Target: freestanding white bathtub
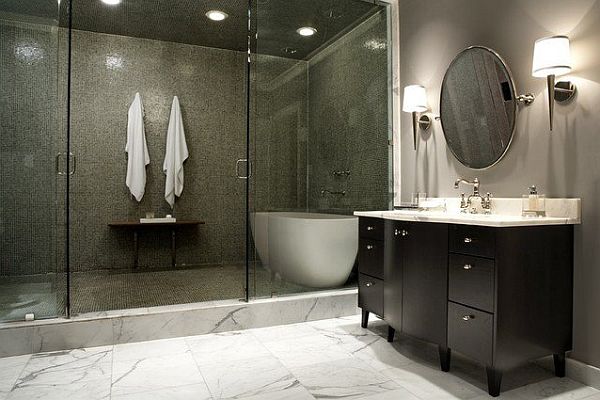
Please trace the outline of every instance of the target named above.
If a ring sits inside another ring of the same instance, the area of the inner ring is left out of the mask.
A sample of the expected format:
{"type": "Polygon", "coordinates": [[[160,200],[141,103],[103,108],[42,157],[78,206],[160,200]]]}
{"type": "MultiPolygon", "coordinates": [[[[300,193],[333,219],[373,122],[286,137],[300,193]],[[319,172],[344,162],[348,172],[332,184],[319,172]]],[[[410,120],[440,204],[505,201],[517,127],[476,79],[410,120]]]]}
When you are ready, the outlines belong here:
{"type": "Polygon", "coordinates": [[[252,229],[256,248],[263,265],[283,279],[292,283],[315,288],[323,288],[340,286],[346,282],[353,268],[358,250],[358,218],[353,216],[311,213],[281,212],[259,212],[253,214],[252,229]]]}

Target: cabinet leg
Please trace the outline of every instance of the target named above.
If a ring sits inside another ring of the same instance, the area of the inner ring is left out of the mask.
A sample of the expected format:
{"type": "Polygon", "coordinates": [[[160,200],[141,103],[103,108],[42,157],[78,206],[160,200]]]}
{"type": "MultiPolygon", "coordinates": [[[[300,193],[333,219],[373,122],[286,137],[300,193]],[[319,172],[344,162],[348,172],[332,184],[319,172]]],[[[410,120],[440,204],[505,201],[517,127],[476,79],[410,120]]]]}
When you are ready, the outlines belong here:
{"type": "Polygon", "coordinates": [[[439,353],[441,370],[445,372],[449,372],[450,368],[451,358],[451,349],[448,348],[440,345],[438,348],[439,353]]]}
{"type": "Polygon", "coordinates": [[[486,369],[488,385],[488,392],[490,396],[494,397],[498,397],[500,394],[501,385],[502,377],[502,373],[494,368],[487,366],[486,369]]]}
{"type": "Polygon", "coordinates": [[[363,309],[362,312],[361,327],[363,328],[367,328],[369,316],[369,311],[367,311],[363,309]]]}
{"type": "Polygon", "coordinates": [[[559,353],[553,355],[555,371],[555,375],[558,377],[565,377],[566,373],[566,364],[565,353],[559,353]]]}
{"type": "Polygon", "coordinates": [[[391,343],[392,342],[394,341],[395,331],[395,329],[390,326],[388,326],[388,330],[387,341],[391,343]]]}

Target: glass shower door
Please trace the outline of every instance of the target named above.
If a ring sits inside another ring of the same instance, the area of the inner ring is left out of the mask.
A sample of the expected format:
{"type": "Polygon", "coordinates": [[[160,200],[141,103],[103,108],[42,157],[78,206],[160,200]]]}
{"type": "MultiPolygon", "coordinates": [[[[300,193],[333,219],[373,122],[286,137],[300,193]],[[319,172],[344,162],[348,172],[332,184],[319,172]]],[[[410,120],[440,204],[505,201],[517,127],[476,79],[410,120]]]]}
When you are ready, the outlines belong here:
{"type": "Polygon", "coordinates": [[[0,96],[0,211],[0,321],[16,321],[28,318],[42,319],[66,315],[67,293],[65,245],[66,216],[65,212],[67,167],[66,163],[67,136],[65,125],[67,110],[66,83],[67,65],[68,1],[42,0],[24,2],[20,0],[8,0],[0,2],[0,96]]]}
{"type": "Polygon", "coordinates": [[[357,272],[354,263],[357,246],[357,220],[351,214],[357,210],[389,209],[391,200],[391,153],[390,148],[392,129],[390,88],[392,80],[391,53],[390,5],[384,1],[340,0],[254,0],[251,12],[250,153],[255,169],[250,185],[250,219],[251,228],[250,297],[267,297],[319,290],[356,287],[357,272]]]}

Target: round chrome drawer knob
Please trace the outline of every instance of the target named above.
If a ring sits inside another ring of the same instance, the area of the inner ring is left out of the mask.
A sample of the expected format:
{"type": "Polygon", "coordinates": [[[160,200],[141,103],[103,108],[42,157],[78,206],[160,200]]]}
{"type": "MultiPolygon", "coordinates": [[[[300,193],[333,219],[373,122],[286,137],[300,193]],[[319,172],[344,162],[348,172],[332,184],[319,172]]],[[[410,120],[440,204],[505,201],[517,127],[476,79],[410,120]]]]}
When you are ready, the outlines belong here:
{"type": "Polygon", "coordinates": [[[466,237],[464,239],[464,243],[471,243],[473,242],[472,238],[466,237]]]}
{"type": "Polygon", "coordinates": [[[461,318],[465,321],[468,321],[473,319],[476,317],[472,315],[466,315],[461,318]]]}
{"type": "Polygon", "coordinates": [[[463,267],[463,269],[468,270],[470,270],[474,267],[470,264],[465,264],[463,267]]]}

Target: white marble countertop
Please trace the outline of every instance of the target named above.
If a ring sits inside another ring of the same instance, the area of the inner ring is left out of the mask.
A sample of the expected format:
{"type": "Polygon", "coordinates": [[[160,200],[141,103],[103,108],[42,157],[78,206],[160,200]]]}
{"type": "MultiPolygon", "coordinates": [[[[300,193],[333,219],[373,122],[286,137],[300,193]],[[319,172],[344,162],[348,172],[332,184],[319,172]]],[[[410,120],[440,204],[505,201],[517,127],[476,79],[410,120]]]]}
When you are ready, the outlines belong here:
{"type": "Polygon", "coordinates": [[[581,223],[581,199],[546,199],[546,217],[522,217],[521,212],[521,199],[492,199],[492,214],[477,214],[461,213],[456,206],[456,199],[439,199],[446,202],[446,210],[405,210],[383,211],[356,211],[354,215],[367,217],[416,222],[423,222],[442,223],[496,227],[507,227],[553,225],[573,225],[581,223]]]}

